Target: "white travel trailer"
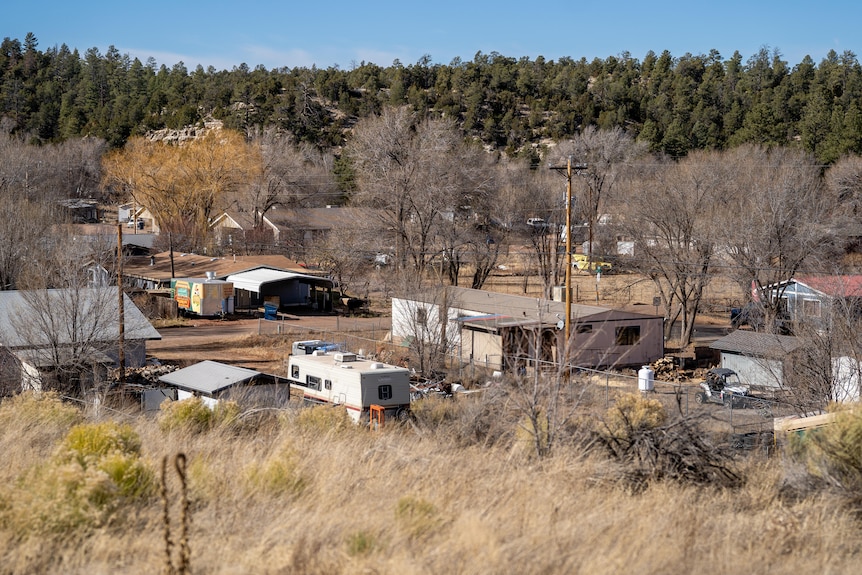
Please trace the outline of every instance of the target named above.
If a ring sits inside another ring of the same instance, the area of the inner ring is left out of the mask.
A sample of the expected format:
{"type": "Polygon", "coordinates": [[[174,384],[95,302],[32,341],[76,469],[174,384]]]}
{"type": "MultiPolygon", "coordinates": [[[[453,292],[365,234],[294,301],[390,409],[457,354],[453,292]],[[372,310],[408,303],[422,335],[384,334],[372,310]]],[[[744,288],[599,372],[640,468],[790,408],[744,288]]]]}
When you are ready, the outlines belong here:
{"type": "Polygon", "coordinates": [[[303,391],[305,401],[343,405],[353,420],[357,422],[368,420],[371,406],[378,405],[383,408],[386,418],[394,417],[400,420],[408,417],[410,404],[410,374],[407,369],[359,358],[356,354],[345,352],[328,353],[321,351],[316,351],[310,355],[291,355],[288,364],[288,377],[294,389],[303,391]]]}

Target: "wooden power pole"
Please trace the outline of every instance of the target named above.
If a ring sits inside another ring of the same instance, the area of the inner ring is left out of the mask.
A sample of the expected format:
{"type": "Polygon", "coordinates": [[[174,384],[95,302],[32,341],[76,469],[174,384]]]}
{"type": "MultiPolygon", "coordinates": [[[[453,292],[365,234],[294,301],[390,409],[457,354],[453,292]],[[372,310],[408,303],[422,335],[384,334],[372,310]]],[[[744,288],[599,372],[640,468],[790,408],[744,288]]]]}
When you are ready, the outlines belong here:
{"type": "Polygon", "coordinates": [[[118,375],[119,383],[125,383],[125,362],[124,343],[125,329],[124,306],[123,277],[123,270],[122,266],[123,258],[122,233],[122,224],[118,224],[117,229],[117,279],[118,301],[118,358],[119,370],[118,375]]]}

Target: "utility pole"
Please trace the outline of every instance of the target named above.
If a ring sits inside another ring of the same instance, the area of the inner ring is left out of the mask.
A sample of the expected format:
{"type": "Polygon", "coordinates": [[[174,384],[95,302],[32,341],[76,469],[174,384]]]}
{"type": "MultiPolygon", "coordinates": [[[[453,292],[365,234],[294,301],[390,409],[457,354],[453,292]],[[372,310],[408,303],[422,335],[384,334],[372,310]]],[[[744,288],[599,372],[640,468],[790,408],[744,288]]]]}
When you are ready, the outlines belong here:
{"type": "Polygon", "coordinates": [[[565,315],[564,323],[565,343],[566,353],[568,353],[568,349],[571,333],[571,321],[572,287],[571,283],[572,265],[572,178],[573,170],[579,173],[587,168],[586,164],[573,164],[571,155],[567,160],[566,166],[549,166],[550,169],[561,171],[565,169],[567,183],[566,190],[566,246],[565,315]]]}
{"type": "Polygon", "coordinates": [[[125,383],[125,352],[124,348],[125,328],[124,305],[123,278],[123,271],[122,264],[123,260],[122,239],[122,224],[117,224],[117,279],[118,301],[118,358],[119,370],[118,375],[119,383],[125,383]]]}

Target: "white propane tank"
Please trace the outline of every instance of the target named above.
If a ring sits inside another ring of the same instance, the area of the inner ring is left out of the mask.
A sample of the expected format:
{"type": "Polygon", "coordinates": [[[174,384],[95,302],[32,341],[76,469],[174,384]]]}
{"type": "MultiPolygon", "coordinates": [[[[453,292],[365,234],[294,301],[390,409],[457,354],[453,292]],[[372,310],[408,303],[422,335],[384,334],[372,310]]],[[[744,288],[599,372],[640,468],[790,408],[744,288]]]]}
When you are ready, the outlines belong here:
{"type": "Polygon", "coordinates": [[[642,366],[638,373],[638,387],[641,392],[653,391],[654,387],[654,372],[649,365],[645,366],[642,366]]]}

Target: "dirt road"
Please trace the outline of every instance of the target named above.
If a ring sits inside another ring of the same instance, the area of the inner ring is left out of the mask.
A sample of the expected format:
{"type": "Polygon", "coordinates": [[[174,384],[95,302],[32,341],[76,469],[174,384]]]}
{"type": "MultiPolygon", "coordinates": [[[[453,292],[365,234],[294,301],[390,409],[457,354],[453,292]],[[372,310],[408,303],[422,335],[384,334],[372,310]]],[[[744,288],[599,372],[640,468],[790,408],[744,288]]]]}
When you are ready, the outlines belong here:
{"type": "Polygon", "coordinates": [[[163,363],[173,363],[182,367],[202,360],[212,360],[269,372],[282,366],[285,353],[283,348],[296,340],[315,337],[321,332],[334,334],[347,332],[366,331],[376,332],[381,336],[389,330],[390,318],[366,318],[323,315],[310,315],[274,321],[253,318],[220,320],[214,319],[191,319],[185,326],[158,328],[163,339],[147,342],[147,356],[163,363]],[[284,334],[284,338],[255,339],[259,335],[272,336],[284,334]]]}

